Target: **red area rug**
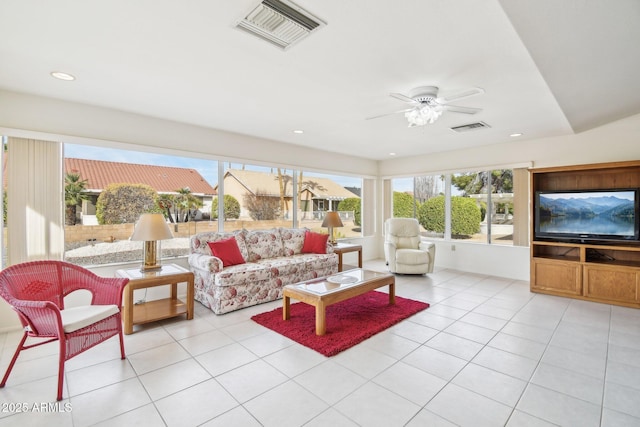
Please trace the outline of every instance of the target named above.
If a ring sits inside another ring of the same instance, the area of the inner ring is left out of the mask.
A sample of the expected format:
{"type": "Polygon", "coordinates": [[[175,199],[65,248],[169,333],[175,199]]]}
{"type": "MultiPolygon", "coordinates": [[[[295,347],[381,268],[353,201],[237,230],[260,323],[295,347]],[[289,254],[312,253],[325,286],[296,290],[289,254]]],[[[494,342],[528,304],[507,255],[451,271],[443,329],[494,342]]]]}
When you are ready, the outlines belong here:
{"type": "Polygon", "coordinates": [[[254,321],[328,357],[335,355],[353,346],[420,311],[429,307],[428,303],[417,301],[396,296],[396,305],[389,305],[388,294],[376,291],[373,291],[327,307],[326,312],[326,333],[323,337],[315,335],[315,307],[301,302],[291,304],[290,320],[282,320],[282,308],[252,316],[254,321]]]}

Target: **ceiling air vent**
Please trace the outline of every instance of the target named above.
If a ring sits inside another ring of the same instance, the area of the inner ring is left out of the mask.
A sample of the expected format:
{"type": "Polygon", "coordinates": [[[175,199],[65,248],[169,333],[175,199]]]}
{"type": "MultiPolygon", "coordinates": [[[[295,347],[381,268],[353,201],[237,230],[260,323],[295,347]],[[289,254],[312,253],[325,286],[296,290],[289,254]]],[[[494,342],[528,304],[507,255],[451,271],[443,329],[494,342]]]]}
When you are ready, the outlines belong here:
{"type": "Polygon", "coordinates": [[[473,131],[485,128],[489,128],[491,127],[487,124],[483,122],[475,122],[477,123],[472,123],[464,125],[453,127],[451,129],[456,132],[466,132],[473,131]]]}
{"type": "Polygon", "coordinates": [[[326,24],[298,6],[288,1],[282,0],[263,0],[237,24],[237,28],[247,31],[283,49],[286,49],[308,35],[326,24]]]}

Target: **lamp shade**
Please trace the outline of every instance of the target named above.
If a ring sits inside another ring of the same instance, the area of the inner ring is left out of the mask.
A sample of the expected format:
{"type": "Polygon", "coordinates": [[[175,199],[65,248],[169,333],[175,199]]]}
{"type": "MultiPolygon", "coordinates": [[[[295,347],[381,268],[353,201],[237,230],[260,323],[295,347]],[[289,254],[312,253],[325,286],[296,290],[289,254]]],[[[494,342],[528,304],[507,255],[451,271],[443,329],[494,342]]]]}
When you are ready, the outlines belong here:
{"type": "Polygon", "coordinates": [[[134,241],[154,241],[172,239],[173,237],[172,233],[162,214],[157,214],[147,213],[141,215],[135,226],[134,231],[130,239],[134,241]]]}
{"type": "Polygon", "coordinates": [[[338,213],[334,211],[330,211],[326,213],[325,217],[321,226],[324,227],[343,227],[343,224],[338,213]]]}

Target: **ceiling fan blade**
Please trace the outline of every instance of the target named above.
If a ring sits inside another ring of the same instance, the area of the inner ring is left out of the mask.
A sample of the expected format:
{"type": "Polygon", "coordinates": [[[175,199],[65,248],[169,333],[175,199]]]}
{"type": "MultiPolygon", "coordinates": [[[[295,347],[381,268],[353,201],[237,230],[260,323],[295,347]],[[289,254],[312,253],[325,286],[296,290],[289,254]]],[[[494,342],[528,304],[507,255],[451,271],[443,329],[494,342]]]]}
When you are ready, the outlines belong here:
{"type": "Polygon", "coordinates": [[[451,101],[465,98],[484,93],[484,89],[475,87],[456,94],[448,95],[450,96],[439,97],[437,101],[446,103],[451,101]]]}
{"type": "Polygon", "coordinates": [[[390,96],[402,101],[405,102],[413,104],[419,104],[419,102],[405,95],[398,93],[389,93],[390,96]]]}
{"type": "Polygon", "coordinates": [[[447,111],[460,113],[471,114],[475,114],[483,110],[480,108],[469,107],[457,106],[447,105],[443,105],[443,108],[447,111]]]}
{"type": "Polygon", "coordinates": [[[412,110],[415,108],[410,108],[402,110],[401,110],[383,114],[368,117],[364,118],[367,120],[374,119],[382,117],[400,113],[404,113],[412,110]]]}

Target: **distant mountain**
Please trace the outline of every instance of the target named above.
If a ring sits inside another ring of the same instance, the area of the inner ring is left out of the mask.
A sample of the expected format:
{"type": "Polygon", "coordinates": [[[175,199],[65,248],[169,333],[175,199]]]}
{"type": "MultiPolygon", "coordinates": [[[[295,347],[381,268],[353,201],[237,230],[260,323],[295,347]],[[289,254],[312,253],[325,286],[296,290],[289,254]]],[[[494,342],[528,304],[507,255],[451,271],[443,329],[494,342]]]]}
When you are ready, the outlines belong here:
{"type": "Polygon", "coordinates": [[[555,217],[559,216],[572,217],[589,218],[597,216],[616,217],[633,217],[635,212],[633,201],[612,196],[606,196],[582,198],[574,198],[552,199],[540,194],[540,216],[548,216],[555,217]]]}

